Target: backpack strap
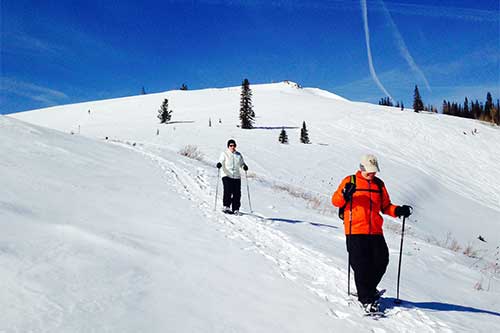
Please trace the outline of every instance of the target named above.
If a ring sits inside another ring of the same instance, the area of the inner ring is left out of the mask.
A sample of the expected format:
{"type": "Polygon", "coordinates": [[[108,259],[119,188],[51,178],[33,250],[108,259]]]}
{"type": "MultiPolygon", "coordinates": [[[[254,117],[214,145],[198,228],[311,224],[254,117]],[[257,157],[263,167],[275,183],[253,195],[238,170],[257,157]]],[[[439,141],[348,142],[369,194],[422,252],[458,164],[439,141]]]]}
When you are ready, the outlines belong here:
{"type": "Polygon", "coordinates": [[[381,212],[382,212],[384,207],[383,206],[383,187],[385,186],[383,181],[380,178],[374,177],[374,183],[377,184],[377,185],[379,189],[380,200],[381,206],[381,212]]]}

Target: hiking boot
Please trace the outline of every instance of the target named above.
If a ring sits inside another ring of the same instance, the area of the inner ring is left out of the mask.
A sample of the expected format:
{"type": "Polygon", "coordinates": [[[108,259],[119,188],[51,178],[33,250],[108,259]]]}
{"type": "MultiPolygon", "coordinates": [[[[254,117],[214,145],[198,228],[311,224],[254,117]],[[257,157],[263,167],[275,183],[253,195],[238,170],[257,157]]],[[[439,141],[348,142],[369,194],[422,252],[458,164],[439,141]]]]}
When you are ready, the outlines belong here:
{"type": "Polygon", "coordinates": [[[233,213],[235,215],[240,215],[242,214],[238,211],[240,210],[234,210],[233,213]]]}
{"type": "Polygon", "coordinates": [[[231,207],[225,206],[224,206],[222,211],[225,213],[230,213],[232,212],[230,208],[231,207]]]}

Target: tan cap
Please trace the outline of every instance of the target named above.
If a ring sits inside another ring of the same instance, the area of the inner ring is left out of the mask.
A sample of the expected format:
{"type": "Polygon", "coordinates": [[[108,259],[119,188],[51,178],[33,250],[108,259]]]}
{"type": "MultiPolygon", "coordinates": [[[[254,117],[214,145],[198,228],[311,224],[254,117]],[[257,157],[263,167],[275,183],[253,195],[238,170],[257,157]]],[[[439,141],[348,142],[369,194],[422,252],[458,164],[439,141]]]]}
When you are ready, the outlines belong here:
{"type": "Polygon", "coordinates": [[[360,164],[360,170],[366,172],[370,173],[373,172],[378,172],[380,171],[377,158],[373,155],[369,154],[362,156],[360,164]]]}

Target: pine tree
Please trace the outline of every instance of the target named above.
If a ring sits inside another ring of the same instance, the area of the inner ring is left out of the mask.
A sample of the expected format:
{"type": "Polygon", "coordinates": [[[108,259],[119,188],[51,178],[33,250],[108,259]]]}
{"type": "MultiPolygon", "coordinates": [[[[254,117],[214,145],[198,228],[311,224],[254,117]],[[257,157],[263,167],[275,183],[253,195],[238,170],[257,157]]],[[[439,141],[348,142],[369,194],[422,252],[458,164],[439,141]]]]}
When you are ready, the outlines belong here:
{"type": "Polygon", "coordinates": [[[173,110],[168,110],[168,99],[165,99],[162,104],[160,109],[158,110],[158,114],[159,113],[157,117],[160,119],[160,123],[165,123],[169,121],[170,121],[172,114],[173,110]]]}
{"type": "Polygon", "coordinates": [[[480,116],[480,120],[486,120],[486,115],[484,111],[484,106],[482,102],[479,103],[480,116]]]}
{"type": "Polygon", "coordinates": [[[500,101],[498,98],[497,101],[497,108],[496,106],[497,113],[496,124],[499,125],[500,125],[500,101]]]}
{"type": "Polygon", "coordinates": [[[490,118],[492,123],[497,123],[498,116],[499,110],[493,105],[490,110],[490,118]]]}
{"type": "Polygon", "coordinates": [[[279,138],[279,142],[283,144],[287,144],[288,142],[288,137],[284,127],[283,127],[281,132],[280,133],[279,138]]]}
{"type": "Polygon", "coordinates": [[[308,130],[307,130],[305,121],[303,121],[302,130],[301,128],[300,142],[305,144],[309,144],[310,143],[308,135],[308,130]]]}
{"type": "Polygon", "coordinates": [[[481,117],[481,109],[478,101],[477,98],[475,103],[473,103],[473,111],[475,119],[480,119],[481,117]]]}
{"type": "Polygon", "coordinates": [[[446,100],[443,100],[442,109],[442,113],[444,114],[448,114],[449,112],[448,105],[446,100]]]}
{"type": "Polygon", "coordinates": [[[141,92],[142,95],[145,95],[146,93],[144,86],[143,85],[141,92]]]}
{"type": "Polygon", "coordinates": [[[413,108],[415,112],[418,112],[424,110],[424,105],[419,92],[418,87],[419,86],[415,85],[414,96],[413,108]]]}
{"type": "Polygon", "coordinates": [[[463,113],[465,118],[472,118],[470,117],[471,113],[470,112],[468,98],[466,97],[465,96],[463,108],[463,113]]]}
{"type": "Polygon", "coordinates": [[[180,88],[180,90],[187,91],[188,89],[187,85],[184,83],[183,83],[180,88]]]}
{"type": "Polygon", "coordinates": [[[401,104],[401,110],[404,110],[404,105],[402,101],[401,104]]]}
{"type": "Polygon", "coordinates": [[[488,92],[486,97],[486,101],[484,107],[484,111],[486,115],[489,115],[491,112],[491,108],[493,107],[493,103],[492,96],[490,92],[488,92]]]}
{"type": "Polygon", "coordinates": [[[240,103],[240,112],[241,128],[245,129],[249,129],[253,128],[253,125],[255,114],[253,110],[251,98],[252,98],[252,93],[248,79],[245,78],[242,83],[240,103]]]}

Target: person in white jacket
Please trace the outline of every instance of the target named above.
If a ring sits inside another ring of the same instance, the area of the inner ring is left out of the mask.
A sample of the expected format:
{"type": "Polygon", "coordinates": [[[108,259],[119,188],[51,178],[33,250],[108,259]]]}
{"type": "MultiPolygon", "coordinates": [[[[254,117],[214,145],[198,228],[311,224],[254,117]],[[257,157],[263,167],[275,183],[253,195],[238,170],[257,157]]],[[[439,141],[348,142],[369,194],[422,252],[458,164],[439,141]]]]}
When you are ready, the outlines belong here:
{"type": "Polygon", "coordinates": [[[230,213],[239,214],[239,210],[241,203],[241,178],[240,167],[247,172],[248,167],[245,163],[243,157],[240,152],[236,151],[236,144],[235,140],[231,139],[227,141],[227,150],[221,153],[219,160],[216,167],[221,170],[224,194],[223,195],[223,213],[230,213]]]}

